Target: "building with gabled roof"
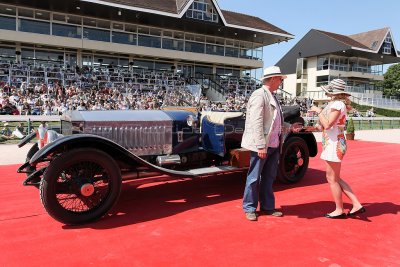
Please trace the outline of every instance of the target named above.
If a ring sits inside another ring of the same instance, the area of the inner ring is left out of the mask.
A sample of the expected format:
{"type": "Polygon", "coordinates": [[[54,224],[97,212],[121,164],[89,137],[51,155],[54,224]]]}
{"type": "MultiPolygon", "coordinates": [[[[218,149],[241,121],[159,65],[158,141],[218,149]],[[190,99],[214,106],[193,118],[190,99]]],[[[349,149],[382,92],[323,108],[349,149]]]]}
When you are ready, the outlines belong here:
{"type": "Polygon", "coordinates": [[[353,96],[358,96],[366,94],[377,95],[382,95],[381,88],[375,83],[378,81],[383,81],[383,65],[400,62],[400,53],[396,48],[390,28],[383,28],[366,32],[350,35],[345,35],[314,29],[310,30],[277,64],[288,77],[284,82],[283,89],[288,92],[296,96],[303,96],[312,98],[316,100],[325,100],[326,96],[320,87],[326,84],[330,81],[336,78],[340,78],[346,81],[348,86],[346,90],[352,92],[353,96]]]}
{"type": "Polygon", "coordinates": [[[93,67],[112,64],[117,66],[126,67],[132,66],[145,69],[172,70],[192,77],[198,73],[239,76],[248,75],[256,77],[262,73],[263,61],[263,47],[291,39],[293,35],[259,18],[248,15],[220,9],[216,0],[165,0],[161,1],[143,0],[75,0],[67,1],[51,0],[47,1],[27,0],[1,0],[0,5],[0,60],[17,60],[27,62],[32,65],[45,64],[58,64],[64,66],[88,66],[93,67]]]}

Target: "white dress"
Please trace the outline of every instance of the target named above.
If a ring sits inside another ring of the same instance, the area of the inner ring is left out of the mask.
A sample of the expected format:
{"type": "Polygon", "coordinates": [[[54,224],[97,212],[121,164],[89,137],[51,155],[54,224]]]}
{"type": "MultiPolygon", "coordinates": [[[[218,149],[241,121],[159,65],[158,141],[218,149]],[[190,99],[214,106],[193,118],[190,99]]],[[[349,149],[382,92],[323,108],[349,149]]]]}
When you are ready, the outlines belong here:
{"type": "Polygon", "coordinates": [[[333,101],[328,104],[326,108],[321,112],[327,119],[332,108],[340,111],[340,114],[337,120],[330,129],[324,130],[322,132],[322,143],[323,151],[321,155],[321,159],[328,161],[337,162],[341,162],[345,154],[347,149],[346,140],[344,135],[344,131],[346,122],[347,111],[344,103],[340,101],[333,101]]]}

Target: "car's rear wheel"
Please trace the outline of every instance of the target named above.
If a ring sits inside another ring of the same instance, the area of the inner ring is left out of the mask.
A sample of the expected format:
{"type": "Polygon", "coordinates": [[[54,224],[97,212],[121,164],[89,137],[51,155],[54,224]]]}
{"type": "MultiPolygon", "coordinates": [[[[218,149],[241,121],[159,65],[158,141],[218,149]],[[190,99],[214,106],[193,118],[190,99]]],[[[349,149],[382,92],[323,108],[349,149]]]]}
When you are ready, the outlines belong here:
{"type": "Polygon", "coordinates": [[[69,151],[58,156],[48,166],[43,176],[40,186],[40,193],[42,204],[51,217],[65,224],[80,224],[90,222],[100,218],[106,214],[118,200],[121,188],[121,176],[120,169],[111,156],[99,150],[89,148],[87,149],[83,148],[69,151]]]}
{"type": "Polygon", "coordinates": [[[279,165],[278,170],[278,181],[285,183],[295,183],[301,180],[305,174],[308,167],[309,161],[309,153],[308,146],[302,138],[294,136],[296,137],[290,137],[284,143],[279,165]]]}

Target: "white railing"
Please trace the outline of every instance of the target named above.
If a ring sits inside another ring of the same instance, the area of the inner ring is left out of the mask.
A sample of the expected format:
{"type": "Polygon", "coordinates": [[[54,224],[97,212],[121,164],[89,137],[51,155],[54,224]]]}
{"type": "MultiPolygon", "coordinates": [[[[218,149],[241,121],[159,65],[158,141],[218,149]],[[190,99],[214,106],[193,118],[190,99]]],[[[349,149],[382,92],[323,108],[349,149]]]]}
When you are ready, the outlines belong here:
{"type": "MultiPolygon", "coordinates": [[[[351,117],[353,119],[354,125],[356,130],[381,129],[400,129],[400,117],[351,117]]],[[[303,117],[305,121],[306,125],[315,125],[316,122],[318,118],[315,116],[313,117],[303,117]]],[[[347,123],[350,118],[348,116],[347,121],[347,123]]]]}

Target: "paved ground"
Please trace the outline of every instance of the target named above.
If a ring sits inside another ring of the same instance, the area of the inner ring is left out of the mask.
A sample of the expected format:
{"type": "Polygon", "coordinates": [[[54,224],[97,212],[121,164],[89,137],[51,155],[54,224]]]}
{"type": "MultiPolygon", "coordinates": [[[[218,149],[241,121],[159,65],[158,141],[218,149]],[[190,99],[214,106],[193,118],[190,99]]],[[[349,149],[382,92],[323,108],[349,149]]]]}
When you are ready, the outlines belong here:
{"type": "MultiPolygon", "coordinates": [[[[163,182],[139,184],[132,182],[124,182],[120,197],[114,208],[99,221],[77,226],[70,226],[57,222],[48,215],[41,203],[38,190],[34,187],[21,186],[26,174],[16,174],[17,165],[0,166],[0,237],[0,267],[85,266],[107,267],[111,266],[214,267],[248,266],[255,267],[275,266],[284,267],[302,266],[319,267],[389,267],[400,266],[400,166],[397,161],[400,156],[400,144],[359,141],[351,141],[349,151],[345,158],[341,175],[353,188],[366,210],[361,216],[342,220],[330,220],[323,217],[324,213],[334,210],[334,205],[325,176],[325,163],[317,156],[311,159],[305,178],[295,185],[275,184],[276,206],[283,210],[285,217],[260,216],[258,222],[250,222],[246,220],[242,210],[242,202],[245,174],[240,172],[227,175],[216,175],[195,179],[173,179],[163,182]]],[[[79,198],[68,202],[68,195],[58,200],[68,206],[91,202],[79,202],[79,198]]],[[[351,207],[349,200],[344,197],[346,213],[351,207]]],[[[318,143],[320,152],[322,143],[318,143]]]]}
{"type": "MultiPolygon", "coordinates": [[[[355,140],[369,141],[383,142],[392,143],[400,143],[400,129],[391,129],[387,130],[368,130],[356,131],[355,140]]],[[[5,165],[16,164],[25,162],[25,158],[28,151],[33,144],[27,144],[22,148],[18,148],[16,144],[0,144],[0,165],[5,165]]],[[[321,143],[321,133],[314,133],[317,141],[321,143]]]]}
{"type": "MultiPolygon", "coordinates": [[[[400,129],[387,129],[385,130],[359,130],[355,132],[355,140],[370,141],[378,142],[395,143],[400,143],[400,129]]],[[[314,133],[315,136],[318,142],[321,142],[321,134],[320,132],[318,133],[314,133]]]]}

